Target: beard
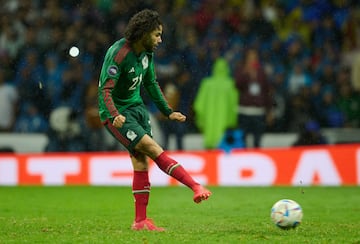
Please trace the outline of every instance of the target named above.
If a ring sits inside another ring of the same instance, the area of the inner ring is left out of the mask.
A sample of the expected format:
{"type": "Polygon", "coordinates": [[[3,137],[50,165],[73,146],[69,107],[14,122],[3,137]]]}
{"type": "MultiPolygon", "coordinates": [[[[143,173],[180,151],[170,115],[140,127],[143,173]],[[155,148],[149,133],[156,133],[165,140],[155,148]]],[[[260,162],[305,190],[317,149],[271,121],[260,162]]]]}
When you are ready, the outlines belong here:
{"type": "Polygon", "coordinates": [[[143,46],[147,52],[153,52],[155,48],[155,46],[152,41],[150,37],[148,36],[144,38],[143,42],[143,46]]]}
{"type": "Polygon", "coordinates": [[[148,44],[144,44],[144,47],[147,52],[153,52],[155,48],[155,46],[151,43],[146,43],[148,44]]]}

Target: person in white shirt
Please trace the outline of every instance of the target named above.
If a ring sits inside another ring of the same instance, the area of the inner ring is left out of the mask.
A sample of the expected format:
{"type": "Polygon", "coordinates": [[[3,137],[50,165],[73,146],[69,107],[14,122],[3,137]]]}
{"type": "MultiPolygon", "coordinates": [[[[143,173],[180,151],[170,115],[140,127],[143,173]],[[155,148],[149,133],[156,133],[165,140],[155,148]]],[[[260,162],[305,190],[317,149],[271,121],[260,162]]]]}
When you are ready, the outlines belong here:
{"type": "Polygon", "coordinates": [[[4,72],[0,67],[0,115],[1,113],[0,120],[0,132],[8,132],[12,131],[16,117],[16,113],[18,98],[18,93],[16,87],[12,85],[5,82],[5,76],[4,72]]]}

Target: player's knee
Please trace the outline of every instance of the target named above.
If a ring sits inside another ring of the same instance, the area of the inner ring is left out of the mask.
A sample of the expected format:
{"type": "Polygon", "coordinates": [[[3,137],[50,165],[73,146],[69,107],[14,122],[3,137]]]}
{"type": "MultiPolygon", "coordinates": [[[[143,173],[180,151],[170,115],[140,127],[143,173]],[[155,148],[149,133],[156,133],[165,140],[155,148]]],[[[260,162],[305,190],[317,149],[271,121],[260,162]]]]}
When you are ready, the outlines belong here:
{"type": "Polygon", "coordinates": [[[148,169],[148,163],[146,155],[140,153],[135,156],[132,156],[131,158],[134,170],[137,171],[147,171],[148,169]]]}
{"type": "Polygon", "coordinates": [[[138,144],[136,149],[140,151],[142,153],[148,156],[152,159],[154,160],[158,156],[163,152],[163,150],[160,145],[158,145],[155,141],[149,142],[151,141],[144,143],[140,143],[138,144]]]}

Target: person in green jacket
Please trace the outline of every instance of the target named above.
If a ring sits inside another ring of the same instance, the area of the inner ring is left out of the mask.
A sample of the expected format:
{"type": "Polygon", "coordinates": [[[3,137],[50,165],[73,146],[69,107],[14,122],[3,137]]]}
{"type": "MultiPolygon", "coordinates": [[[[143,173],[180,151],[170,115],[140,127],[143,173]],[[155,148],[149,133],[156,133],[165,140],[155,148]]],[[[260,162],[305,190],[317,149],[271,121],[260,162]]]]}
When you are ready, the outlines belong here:
{"type": "Polygon", "coordinates": [[[228,63],[224,58],[220,57],[215,60],[211,76],[206,77],[202,80],[197,94],[194,101],[195,121],[196,124],[203,134],[204,138],[204,145],[206,149],[213,149],[217,148],[227,129],[232,128],[236,128],[237,124],[237,110],[239,94],[235,86],[235,82],[230,72],[230,68],[228,63]]]}

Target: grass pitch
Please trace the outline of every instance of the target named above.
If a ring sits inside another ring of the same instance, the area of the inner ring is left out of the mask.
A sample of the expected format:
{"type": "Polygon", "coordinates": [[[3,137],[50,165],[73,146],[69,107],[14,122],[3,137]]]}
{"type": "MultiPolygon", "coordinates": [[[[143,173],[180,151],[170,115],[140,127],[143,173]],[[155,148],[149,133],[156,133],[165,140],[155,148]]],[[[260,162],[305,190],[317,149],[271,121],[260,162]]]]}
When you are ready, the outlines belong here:
{"type": "Polygon", "coordinates": [[[213,196],[209,200],[197,205],[192,202],[192,192],[184,187],[152,187],[148,216],[154,219],[155,223],[166,228],[166,232],[161,233],[147,232],[136,232],[129,230],[134,217],[133,201],[130,187],[97,187],[69,186],[67,187],[0,187],[0,243],[158,243],[204,243],[208,244],[217,243],[349,243],[360,243],[360,187],[306,187],[302,189],[298,187],[209,187],[213,192],[213,196]],[[278,199],[289,198],[295,200],[302,206],[304,213],[303,223],[297,228],[290,230],[283,230],[273,225],[270,219],[270,208],[278,199]]]}

